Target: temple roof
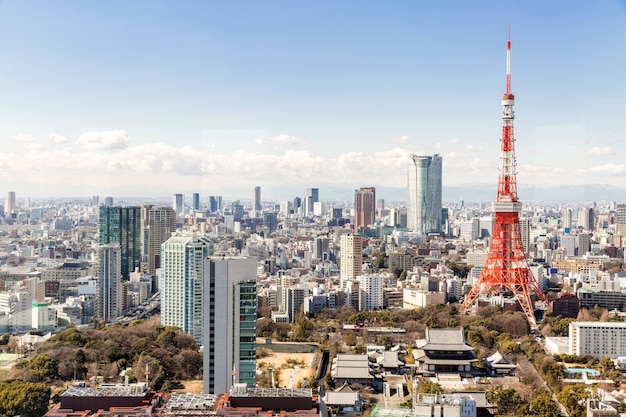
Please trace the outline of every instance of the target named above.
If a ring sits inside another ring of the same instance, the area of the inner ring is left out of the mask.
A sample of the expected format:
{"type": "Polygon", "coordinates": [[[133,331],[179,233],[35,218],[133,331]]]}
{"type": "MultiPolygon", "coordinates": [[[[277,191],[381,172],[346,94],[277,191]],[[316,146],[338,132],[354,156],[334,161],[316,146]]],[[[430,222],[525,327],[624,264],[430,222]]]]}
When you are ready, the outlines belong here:
{"type": "Polygon", "coordinates": [[[499,351],[497,351],[485,359],[485,365],[491,368],[516,368],[517,366],[511,361],[507,358],[502,355],[499,351]]]}
{"type": "Polygon", "coordinates": [[[465,341],[464,333],[462,329],[432,329],[426,328],[425,334],[425,338],[416,341],[416,344],[419,349],[433,351],[470,351],[474,349],[465,341]]]}

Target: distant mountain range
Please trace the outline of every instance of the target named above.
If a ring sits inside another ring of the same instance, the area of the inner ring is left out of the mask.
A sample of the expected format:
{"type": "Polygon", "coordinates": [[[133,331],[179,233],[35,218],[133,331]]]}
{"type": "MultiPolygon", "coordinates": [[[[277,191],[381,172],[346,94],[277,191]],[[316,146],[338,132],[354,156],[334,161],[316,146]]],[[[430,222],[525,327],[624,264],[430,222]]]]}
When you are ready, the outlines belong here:
{"type": "MultiPolygon", "coordinates": [[[[600,184],[589,184],[585,185],[573,185],[534,187],[518,186],[518,196],[521,202],[544,201],[570,201],[574,202],[593,201],[626,201],[626,187],[618,187],[600,184]]],[[[376,187],[377,198],[382,198],[388,201],[406,201],[407,197],[406,187],[381,187],[369,184],[365,184],[351,188],[343,185],[339,186],[335,184],[324,185],[320,184],[316,187],[320,190],[320,200],[325,201],[351,201],[355,189],[364,186],[372,186],[376,187]]],[[[453,201],[462,199],[466,201],[492,201],[496,199],[497,184],[478,184],[463,186],[443,186],[443,201],[453,201]]],[[[262,193],[269,198],[274,195],[283,196],[278,199],[293,199],[293,196],[304,196],[304,189],[284,189],[276,187],[262,187],[262,193]]]]}
{"type": "MultiPolygon", "coordinates": [[[[522,203],[546,201],[563,202],[607,201],[626,202],[626,187],[619,187],[602,184],[588,184],[586,185],[570,185],[535,187],[518,186],[518,197],[522,203]]],[[[407,198],[407,192],[405,187],[385,187],[374,184],[360,184],[355,186],[317,183],[313,186],[319,189],[319,197],[321,201],[339,201],[352,202],[355,188],[375,186],[377,198],[381,198],[388,202],[405,202],[407,198]]],[[[459,201],[462,199],[467,202],[476,201],[495,201],[498,186],[494,183],[443,187],[443,202],[459,201]]],[[[185,194],[188,205],[191,201],[191,194],[199,191],[201,200],[205,204],[209,195],[221,195],[224,201],[240,200],[244,202],[252,201],[253,188],[234,186],[227,189],[203,190],[179,190],[185,194]]],[[[312,186],[304,183],[302,187],[265,186],[259,183],[262,189],[262,201],[279,201],[286,200],[293,201],[294,197],[304,198],[306,188],[312,186]]],[[[133,196],[126,196],[122,197],[114,195],[115,204],[143,204],[148,203],[170,205],[173,197],[165,195],[155,197],[133,196]]],[[[52,200],[68,200],[67,197],[53,197],[52,200]]],[[[81,202],[86,197],[75,197],[81,202]]],[[[101,203],[105,196],[100,195],[101,203]]]]}

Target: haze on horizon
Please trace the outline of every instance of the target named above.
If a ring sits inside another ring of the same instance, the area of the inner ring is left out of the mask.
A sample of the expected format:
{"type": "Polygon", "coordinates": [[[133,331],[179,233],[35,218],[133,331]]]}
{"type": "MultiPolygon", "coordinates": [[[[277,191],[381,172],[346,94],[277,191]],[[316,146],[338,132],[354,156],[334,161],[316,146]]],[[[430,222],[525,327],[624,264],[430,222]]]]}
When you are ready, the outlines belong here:
{"type": "Polygon", "coordinates": [[[264,198],[293,198],[293,191],[315,186],[334,195],[361,186],[375,186],[399,197],[406,184],[406,167],[410,153],[443,155],[444,198],[484,198],[487,192],[495,197],[501,123],[500,98],[504,90],[507,25],[511,25],[512,55],[512,90],[516,97],[516,147],[520,200],[571,190],[595,200],[597,190],[607,190],[606,199],[626,199],[624,154],[626,89],[623,73],[626,56],[621,40],[626,38],[626,4],[622,1],[487,2],[396,2],[391,5],[373,1],[257,2],[148,1],[91,3],[72,1],[45,2],[8,0],[0,3],[0,46],[4,60],[0,70],[0,140],[0,174],[6,191],[16,191],[18,196],[166,196],[176,192],[249,197],[257,184],[264,189],[264,198]]]}

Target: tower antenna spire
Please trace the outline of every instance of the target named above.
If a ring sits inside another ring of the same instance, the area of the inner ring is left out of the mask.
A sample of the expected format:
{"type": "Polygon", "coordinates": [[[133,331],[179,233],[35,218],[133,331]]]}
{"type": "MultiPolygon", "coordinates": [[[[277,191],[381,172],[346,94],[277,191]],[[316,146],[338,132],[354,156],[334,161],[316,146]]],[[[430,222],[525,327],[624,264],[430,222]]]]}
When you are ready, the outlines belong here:
{"type": "Polygon", "coordinates": [[[511,45],[510,36],[510,24],[508,27],[507,54],[506,67],[506,87],[505,94],[511,94],[511,81],[510,60],[511,45]]]}

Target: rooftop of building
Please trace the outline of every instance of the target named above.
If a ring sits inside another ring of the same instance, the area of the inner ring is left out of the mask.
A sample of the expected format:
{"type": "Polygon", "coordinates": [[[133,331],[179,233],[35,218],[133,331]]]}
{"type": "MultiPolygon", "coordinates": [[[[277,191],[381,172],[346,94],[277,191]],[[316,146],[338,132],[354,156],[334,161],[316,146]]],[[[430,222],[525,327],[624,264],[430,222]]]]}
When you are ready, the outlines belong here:
{"type": "Polygon", "coordinates": [[[134,383],[126,385],[116,384],[104,384],[97,387],[89,387],[73,386],[63,393],[61,397],[144,397],[148,391],[145,383],[134,383]]]}
{"type": "Polygon", "coordinates": [[[569,323],[572,327],[585,328],[626,328],[626,322],[588,322],[577,321],[569,323]]]}

